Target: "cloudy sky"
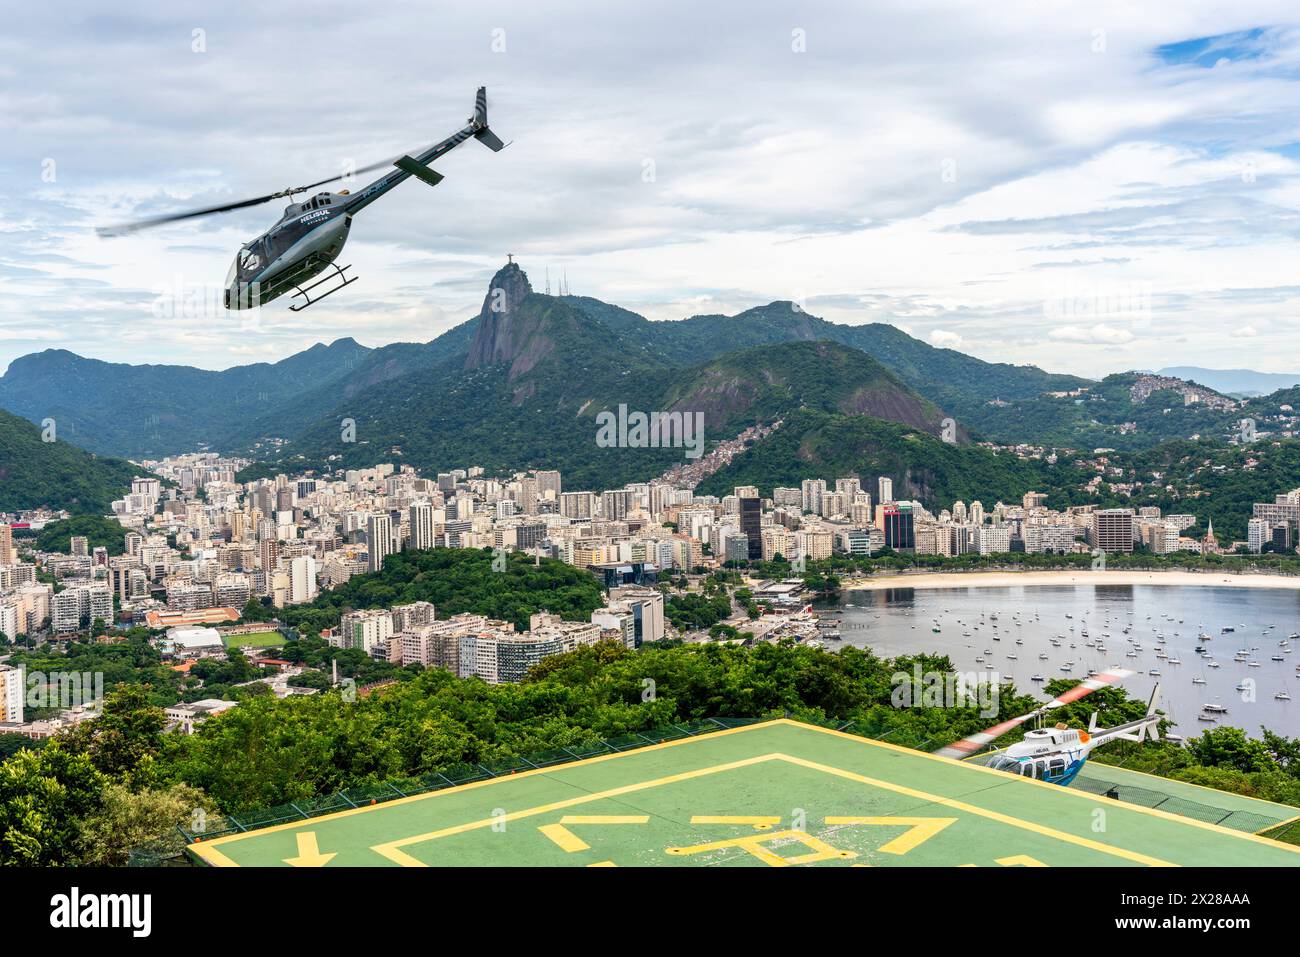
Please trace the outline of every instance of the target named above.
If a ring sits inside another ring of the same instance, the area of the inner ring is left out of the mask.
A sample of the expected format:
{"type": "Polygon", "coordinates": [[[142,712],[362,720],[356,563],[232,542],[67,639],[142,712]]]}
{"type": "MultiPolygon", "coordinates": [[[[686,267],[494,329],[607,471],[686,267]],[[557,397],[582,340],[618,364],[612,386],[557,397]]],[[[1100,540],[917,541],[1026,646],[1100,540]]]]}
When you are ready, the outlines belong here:
{"type": "Polygon", "coordinates": [[[431,339],[476,311],[492,272],[513,252],[540,291],[546,279],[660,319],[733,311],[784,298],[838,323],[890,322],[927,341],[983,357],[1087,375],[1179,364],[1300,372],[1300,10],[1291,2],[931,2],[515,3],[480,2],[205,4],[180,1],[121,10],[97,2],[29,8],[0,38],[0,365],[24,353],[55,347],[114,361],[191,364],[211,368],[278,359],[317,342],[350,335],[367,345],[431,339]],[[236,249],[276,220],[280,203],[112,240],[97,238],[94,226],[265,193],[429,144],[462,126],[478,84],[488,85],[492,127],[513,144],[499,155],[471,142],[436,164],[447,179],[434,191],[412,180],[357,217],[344,257],[362,281],[301,315],[277,300],[251,320],[220,309],[220,287],[236,249]]]}

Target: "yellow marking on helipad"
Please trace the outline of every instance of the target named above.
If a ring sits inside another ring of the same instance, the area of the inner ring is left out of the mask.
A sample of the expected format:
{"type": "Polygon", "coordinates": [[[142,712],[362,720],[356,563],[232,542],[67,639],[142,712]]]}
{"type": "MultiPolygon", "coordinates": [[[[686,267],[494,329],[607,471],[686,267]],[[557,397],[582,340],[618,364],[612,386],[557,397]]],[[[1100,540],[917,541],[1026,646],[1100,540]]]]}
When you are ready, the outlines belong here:
{"type": "Polygon", "coordinates": [[[296,835],[298,856],[284,859],[284,863],[297,867],[322,867],[335,857],[337,853],[321,853],[318,846],[317,836],[314,831],[303,831],[296,835]]]}
{"type": "Polygon", "coordinates": [[[797,830],[786,830],[769,834],[756,834],[683,847],[669,847],[664,851],[670,855],[687,856],[734,848],[739,848],[771,866],[781,867],[818,862],[824,860],[853,858],[857,856],[856,852],[836,848],[818,838],[797,830]],[[810,853],[789,857],[782,857],[771,850],[765,845],[783,840],[797,841],[810,848],[810,853]]]}
{"type": "Polygon", "coordinates": [[[690,820],[690,824],[707,825],[748,825],[753,827],[757,830],[765,830],[780,825],[782,818],[778,816],[738,816],[716,815],[693,815],[690,820]]]}
{"type": "Polygon", "coordinates": [[[824,819],[827,825],[853,825],[904,826],[910,828],[905,833],[878,848],[883,853],[902,855],[928,840],[952,824],[957,822],[957,818],[900,817],[887,816],[829,816],[824,819]]]}
{"type": "Polygon", "coordinates": [[[570,830],[566,825],[612,825],[645,824],[650,820],[648,815],[631,816],[599,815],[592,816],[566,815],[557,823],[539,826],[538,830],[568,853],[572,853],[590,849],[589,845],[570,830]]]}
{"type": "Polygon", "coordinates": [[[519,811],[455,825],[437,830],[372,846],[373,851],[401,865],[411,867],[426,867],[423,863],[401,849],[408,846],[468,832],[501,823],[530,817],[668,784],[690,780],[709,775],[774,760],[778,756],[767,754],[684,772],[595,792],[519,811]]]}

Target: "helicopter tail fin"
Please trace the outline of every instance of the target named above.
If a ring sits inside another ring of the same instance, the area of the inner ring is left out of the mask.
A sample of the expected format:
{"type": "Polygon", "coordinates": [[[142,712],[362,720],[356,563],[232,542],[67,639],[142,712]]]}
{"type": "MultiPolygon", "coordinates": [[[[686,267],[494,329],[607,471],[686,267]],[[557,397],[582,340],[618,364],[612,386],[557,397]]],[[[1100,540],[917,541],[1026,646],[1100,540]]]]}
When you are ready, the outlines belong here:
{"type": "Polygon", "coordinates": [[[473,121],[474,137],[495,152],[504,148],[507,144],[502,142],[488,127],[486,87],[481,87],[477,90],[473,121]]]}
{"type": "MultiPolygon", "coordinates": [[[[1160,685],[1158,681],[1153,689],[1148,705],[1147,714],[1147,718],[1154,718],[1157,713],[1157,708],[1160,692],[1160,685]]],[[[1146,735],[1149,740],[1156,741],[1159,739],[1158,721],[1153,721],[1145,726],[1146,735]]]]}

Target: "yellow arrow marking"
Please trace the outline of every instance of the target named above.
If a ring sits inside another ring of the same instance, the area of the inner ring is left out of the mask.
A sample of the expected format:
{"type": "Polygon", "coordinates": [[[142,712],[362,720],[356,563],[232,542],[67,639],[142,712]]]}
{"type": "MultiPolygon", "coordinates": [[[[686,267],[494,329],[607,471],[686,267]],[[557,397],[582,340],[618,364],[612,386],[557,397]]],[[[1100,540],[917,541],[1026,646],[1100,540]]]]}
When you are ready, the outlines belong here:
{"type": "Polygon", "coordinates": [[[1002,866],[1048,867],[1048,865],[1028,855],[1018,855],[996,859],[996,863],[1002,866]]]}
{"type": "Polygon", "coordinates": [[[337,855],[334,853],[322,854],[318,847],[317,837],[314,831],[296,833],[298,856],[284,859],[284,863],[297,867],[320,867],[324,866],[337,855]]]}
{"type": "Polygon", "coordinates": [[[567,852],[572,853],[590,849],[589,845],[564,825],[617,824],[647,824],[650,816],[582,815],[564,815],[558,823],[539,826],[538,830],[549,839],[567,852]]]}
{"type": "Polygon", "coordinates": [[[827,825],[861,824],[872,825],[897,825],[910,827],[908,831],[879,848],[880,852],[900,855],[905,854],[926,841],[957,821],[957,818],[881,817],[829,816],[824,819],[827,825]]]}

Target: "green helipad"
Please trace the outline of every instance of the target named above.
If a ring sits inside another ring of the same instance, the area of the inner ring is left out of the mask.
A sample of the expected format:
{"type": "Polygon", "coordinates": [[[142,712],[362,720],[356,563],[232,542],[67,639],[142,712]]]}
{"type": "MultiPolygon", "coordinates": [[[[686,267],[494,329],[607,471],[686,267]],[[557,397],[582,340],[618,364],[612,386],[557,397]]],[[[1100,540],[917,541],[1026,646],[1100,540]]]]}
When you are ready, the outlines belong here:
{"type": "Polygon", "coordinates": [[[191,845],[190,852],[207,863],[223,866],[721,866],[759,865],[918,866],[1300,866],[1300,848],[1231,829],[788,720],[777,720],[457,787],[191,845]]]}

